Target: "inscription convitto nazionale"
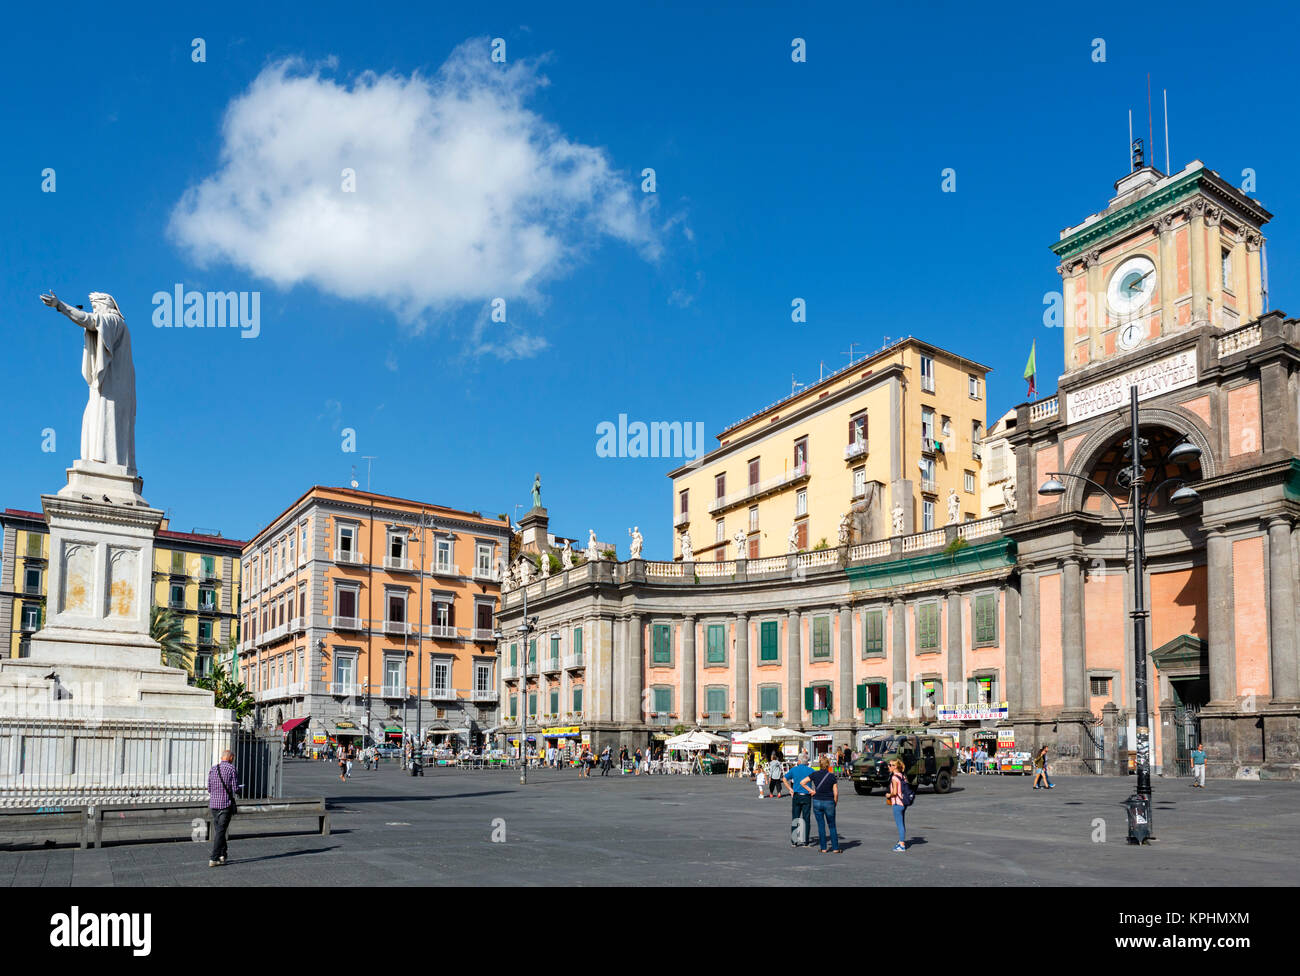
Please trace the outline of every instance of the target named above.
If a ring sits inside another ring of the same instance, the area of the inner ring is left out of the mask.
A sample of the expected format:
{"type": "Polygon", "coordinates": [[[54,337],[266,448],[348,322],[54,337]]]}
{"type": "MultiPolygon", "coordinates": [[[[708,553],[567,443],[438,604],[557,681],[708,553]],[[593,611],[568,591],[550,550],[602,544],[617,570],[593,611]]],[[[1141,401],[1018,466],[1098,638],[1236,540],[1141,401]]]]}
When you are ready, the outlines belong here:
{"type": "Polygon", "coordinates": [[[1149,399],[1195,383],[1198,377],[1195,349],[1185,351],[1067,394],[1067,423],[1074,423],[1129,405],[1130,387],[1137,386],[1139,401],[1149,399]]]}

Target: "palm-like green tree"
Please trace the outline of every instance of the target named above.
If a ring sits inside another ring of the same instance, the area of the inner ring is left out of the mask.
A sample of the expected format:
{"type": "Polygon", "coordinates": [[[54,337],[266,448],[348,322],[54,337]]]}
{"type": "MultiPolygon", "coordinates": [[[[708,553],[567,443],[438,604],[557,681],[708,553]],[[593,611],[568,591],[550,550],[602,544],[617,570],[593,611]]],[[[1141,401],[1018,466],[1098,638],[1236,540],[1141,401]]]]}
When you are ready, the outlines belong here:
{"type": "Polygon", "coordinates": [[[155,606],[151,609],[150,636],[161,645],[161,663],[165,666],[179,668],[192,675],[193,669],[194,650],[186,645],[186,636],[183,619],[170,608],[155,606]]]}
{"type": "Polygon", "coordinates": [[[195,686],[213,691],[214,695],[214,703],[216,707],[231,710],[236,720],[241,720],[254,709],[254,698],[241,682],[231,677],[220,662],[214,660],[209,674],[198,678],[194,682],[195,686]]]}

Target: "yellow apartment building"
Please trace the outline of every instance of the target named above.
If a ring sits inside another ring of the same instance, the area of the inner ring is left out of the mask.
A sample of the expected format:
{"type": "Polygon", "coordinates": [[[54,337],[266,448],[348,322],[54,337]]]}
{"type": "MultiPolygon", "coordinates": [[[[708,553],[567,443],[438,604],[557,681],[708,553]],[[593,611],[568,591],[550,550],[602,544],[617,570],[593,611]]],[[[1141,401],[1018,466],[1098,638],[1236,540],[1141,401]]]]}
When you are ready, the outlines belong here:
{"type": "Polygon", "coordinates": [[[494,726],[498,701],[494,628],[501,567],[508,557],[510,532],[508,522],[446,507],[350,489],[314,486],[297,499],[246,544],[243,556],[247,587],[237,665],[244,683],[255,696],[258,725],[282,729],[307,748],[402,741],[407,735],[453,744],[469,744],[494,726]]]}
{"type": "Polygon", "coordinates": [[[718,446],[702,458],[668,472],[673,482],[675,558],[681,560],[685,541],[697,562],[760,558],[839,545],[844,516],[849,542],[855,544],[978,518],[980,511],[980,449],[986,417],[985,382],[989,367],[909,336],[728,427],[717,435],[718,446]]]}
{"type": "MultiPolygon", "coordinates": [[[[171,608],[181,618],[186,635],[185,646],[192,655],[194,674],[206,674],[220,649],[227,647],[232,634],[237,638],[242,542],[213,533],[172,531],[164,519],[155,538],[152,605],[171,608]]],[[[7,654],[11,657],[27,657],[31,637],[44,623],[49,551],[48,527],[43,513],[9,508],[0,515],[0,528],[4,536],[3,561],[0,570],[0,633],[7,636],[7,654]]]]}

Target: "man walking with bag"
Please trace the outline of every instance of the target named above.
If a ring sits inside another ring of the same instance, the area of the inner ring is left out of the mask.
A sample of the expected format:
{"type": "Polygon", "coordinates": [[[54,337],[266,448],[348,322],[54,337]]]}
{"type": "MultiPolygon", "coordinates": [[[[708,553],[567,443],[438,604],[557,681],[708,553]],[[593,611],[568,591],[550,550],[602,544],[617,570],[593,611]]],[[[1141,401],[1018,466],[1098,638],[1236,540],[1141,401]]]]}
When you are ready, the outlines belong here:
{"type": "Polygon", "coordinates": [[[229,748],[221,753],[221,760],[209,770],[208,786],[213,827],[213,842],[208,867],[224,866],[227,862],[227,834],[231,818],[237,811],[235,796],[238,791],[238,774],[233,764],[234,754],[229,748]]]}

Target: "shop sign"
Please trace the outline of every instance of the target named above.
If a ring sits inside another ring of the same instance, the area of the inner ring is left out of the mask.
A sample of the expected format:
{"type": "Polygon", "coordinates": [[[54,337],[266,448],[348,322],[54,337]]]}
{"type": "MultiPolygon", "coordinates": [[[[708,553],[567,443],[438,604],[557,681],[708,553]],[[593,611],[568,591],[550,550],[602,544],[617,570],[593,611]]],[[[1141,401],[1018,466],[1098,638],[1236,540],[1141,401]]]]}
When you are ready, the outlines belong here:
{"type": "Polygon", "coordinates": [[[1009,750],[1014,748],[1015,737],[1014,734],[1014,728],[998,729],[998,746],[999,750],[1009,750]]]}
{"type": "Polygon", "coordinates": [[[324,745],[327,741],[327,735],[324,733],[313,733],[312,742],[316,745],[324,745]]]}
{"type": "Polygon", "coordinates": [[[356,727],[355,723],[348,721],[340,721],[336,722],[336,729],[355,729],[356,727]]]}
{"type": "Polygon", "coordinates": [[[580,733],[579,727],[556,727],[554,728],[544,729],[541,734],[545,737],[556,737],[577,738],[580,733]]]}
{"type": "Polygon", "coordinates": [[[1138,387],[1138,401],[1143,401],[1195,383],[1197,379],[1196,349],[1190,349],[1067,394],[1067,423],[1072,424],[1128,405],[1130,401],[1130,387],[1138,387]]]}
{"type": "Polygon", "coordinates": [[[1009,711],[1008,702],[943,705],[938,706],[938,721],[979,721],[1004,720],[1008,717],[1009,711]]]}

